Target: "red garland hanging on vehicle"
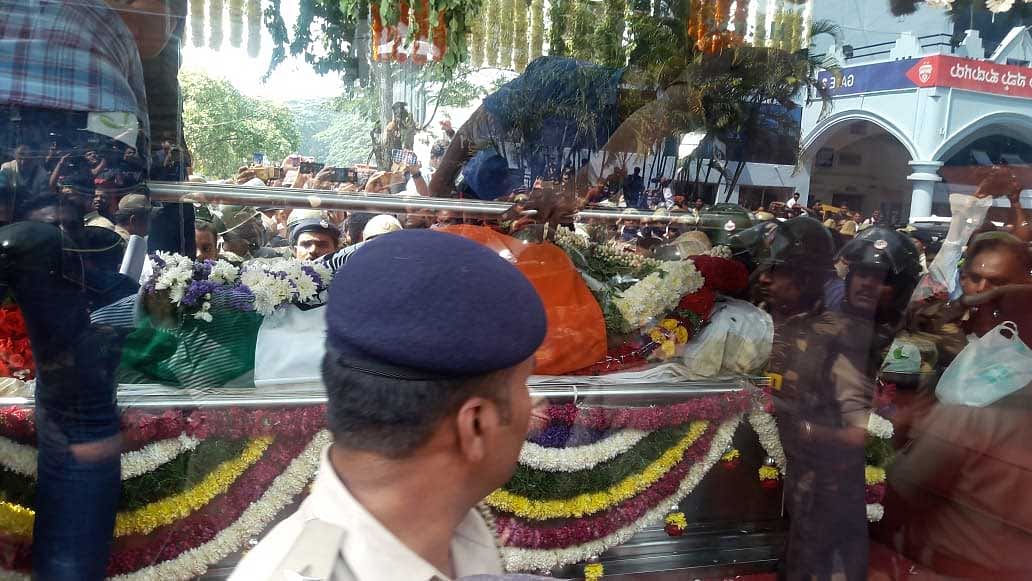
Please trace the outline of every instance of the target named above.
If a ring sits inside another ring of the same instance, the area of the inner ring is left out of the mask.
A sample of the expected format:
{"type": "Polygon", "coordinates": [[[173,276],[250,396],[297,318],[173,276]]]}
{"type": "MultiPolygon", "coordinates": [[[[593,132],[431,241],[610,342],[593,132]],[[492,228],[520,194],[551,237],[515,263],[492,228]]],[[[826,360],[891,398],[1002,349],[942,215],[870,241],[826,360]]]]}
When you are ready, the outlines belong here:
{"type": "Polygon", "coordinates": [[[473,21],[480,9],[482,0],[416,0],[411,4],[406,0],[374,0],[370,5],[370,24],[372,32],[372,60],[380,62],[407,62],[411,60],[418,64],[440,61],[448,71],[467,59],[467,37],[470,33],[473,21]]]}
{"type": "Polygon", "coordinates": [[[35,366],[23,316],[19,308],[13,304],[0,305],[0,377],[13,377],[23,381],[35,378],[35,366]]]}

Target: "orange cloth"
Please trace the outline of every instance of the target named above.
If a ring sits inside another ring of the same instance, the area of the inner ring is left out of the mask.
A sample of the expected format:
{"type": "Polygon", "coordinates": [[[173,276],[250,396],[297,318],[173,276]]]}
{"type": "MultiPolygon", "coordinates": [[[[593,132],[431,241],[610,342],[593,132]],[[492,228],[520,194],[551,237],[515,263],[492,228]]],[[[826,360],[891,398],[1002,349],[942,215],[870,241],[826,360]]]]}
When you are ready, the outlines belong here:
{"type": "Polygon", "coordinates": [[[468,225],[456,225],[440,228],[441,231],[459,235],[483,244],[516,265],[535,287],[546,308],[548,328],[545,340],[536,353],[536,375],[560,375],[589,366],[605,356],[607,343],[604,318],[600,307],[567,255],[558,247],[550,243],[528,244],[485,227],[468,225]]]}

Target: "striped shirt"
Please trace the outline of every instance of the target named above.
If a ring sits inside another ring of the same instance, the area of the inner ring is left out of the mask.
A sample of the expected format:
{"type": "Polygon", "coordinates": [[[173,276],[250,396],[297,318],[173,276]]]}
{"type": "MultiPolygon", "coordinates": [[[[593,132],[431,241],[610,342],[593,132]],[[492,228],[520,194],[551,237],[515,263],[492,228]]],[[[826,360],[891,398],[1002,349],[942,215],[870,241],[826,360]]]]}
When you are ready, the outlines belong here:
{"type": "Polygon", "coordinates": [[[102,0],[0,0],[0,104],[72,111],[133,113],[141,123],[145,135],[150,135],[142,63],[133,37],[119,15],[102,0]]]}

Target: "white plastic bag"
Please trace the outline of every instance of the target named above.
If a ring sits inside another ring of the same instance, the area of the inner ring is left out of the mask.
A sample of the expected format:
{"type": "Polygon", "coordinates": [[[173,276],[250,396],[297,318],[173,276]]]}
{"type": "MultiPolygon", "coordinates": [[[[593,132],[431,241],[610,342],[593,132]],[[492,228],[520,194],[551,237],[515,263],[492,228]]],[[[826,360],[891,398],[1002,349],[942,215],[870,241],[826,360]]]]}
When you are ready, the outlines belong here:
{"type": "Polygon", "coordinates": [[[772,346],[774,327],[769,314],[747,302],[723,297],[717,304],[709,323],[700,334],[689,341],[682,355],[682,360],[695,377],[712,377],[728,375],[751,374],[763,369],[769,358],[772,346]]]}
{"type": "Polygon", "coordinates": [[[1032,352],[1019,337],[1015,323],[1007,321],[994,328],[983,336],[970,342],[943,373],[936,388],[936,396],[942,403],[980,407],[987,406],[1021,389],[1032,382],[1032,352]]]}
{"type": "Polygon", "coordinates": [[[303,310],[292,304],[280,308],[264,318],[258,332],[256,345],[254,377],[256,386],[285,383],[317,382],[321,380],[321,364],[325,351],[326,323],[324,306],[303,310]]]}

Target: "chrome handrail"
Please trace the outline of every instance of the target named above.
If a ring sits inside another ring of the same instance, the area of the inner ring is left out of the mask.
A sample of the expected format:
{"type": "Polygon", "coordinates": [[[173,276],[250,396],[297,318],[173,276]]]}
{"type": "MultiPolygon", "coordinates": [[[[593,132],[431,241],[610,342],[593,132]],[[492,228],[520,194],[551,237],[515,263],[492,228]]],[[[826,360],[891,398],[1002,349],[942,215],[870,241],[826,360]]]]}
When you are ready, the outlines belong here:
{"type": "MultiPolygon", "coordinates": [[[[459,212],[468,217],[491,218],[501,216],[510,210],[514,204],[505,202],[414,196],[387,195],[361,192],[348,193],[323,190],[180,182],[166,182],[156,181],[148,183],[151,200],[166,202],[186,202],[202,204],[220,203],[260,207],[377,211],[391,213],[432,214],[443,211],[459,212]]],[[[653,213],[632,209],[610,208],[594,206],[576,213],[575,217],[580,219],[652,221],[657,222],[670,222],[692,225],[699,223],[698,217],[689,213],[653,213]]],[[[529,209],[521,214],[531,215],[535,212],[529,209]]]]}

